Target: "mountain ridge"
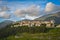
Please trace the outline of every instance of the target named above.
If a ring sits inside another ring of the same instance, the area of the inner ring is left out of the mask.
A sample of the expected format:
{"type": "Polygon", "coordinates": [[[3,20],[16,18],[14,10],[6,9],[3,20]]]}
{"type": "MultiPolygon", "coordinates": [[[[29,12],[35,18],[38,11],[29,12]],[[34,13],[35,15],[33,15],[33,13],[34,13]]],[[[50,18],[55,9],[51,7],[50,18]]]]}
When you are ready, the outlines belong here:
{"type": "Polygon", "coordinates": [[[15,22],[12,21],[10,20],[6,20],[0,23],[0,28],[2,28],[6,27],[6,26],[11,24],[15,22]]]}
{"type": "Polygon", "coordinates": [[[57,24],[60,24],[60,12],[56,12],[56,13],[45,15],[41,17],[34,19],[35,20],[55,20],[56,25],[57,24]]]}

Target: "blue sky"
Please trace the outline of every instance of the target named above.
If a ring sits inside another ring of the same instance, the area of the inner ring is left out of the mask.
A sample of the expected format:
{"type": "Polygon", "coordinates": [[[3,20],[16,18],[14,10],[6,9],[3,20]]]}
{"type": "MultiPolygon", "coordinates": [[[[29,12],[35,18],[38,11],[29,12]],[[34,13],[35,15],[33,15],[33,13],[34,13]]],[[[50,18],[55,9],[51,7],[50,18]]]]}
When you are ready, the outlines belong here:
{"type": "Polygon", "coordinates": [[[59,11],[60,9],[60,0],[1,0],[0,3],[0,10],[1,8],[0,13],[0,22],[4,21],[5,20],[9,20],[18,21],[26,18],[27,19],[34,19],[43,15],[47,13],[49,13],[53,11],[59,11]],[[46,13],[43,12],[47,11],[46,12],[46,13]],[[52,10],[52,8],[53,8],[53,9],[52,10]],[[56,8],[57,8],[57,9],[56,10],[56,8]]]}

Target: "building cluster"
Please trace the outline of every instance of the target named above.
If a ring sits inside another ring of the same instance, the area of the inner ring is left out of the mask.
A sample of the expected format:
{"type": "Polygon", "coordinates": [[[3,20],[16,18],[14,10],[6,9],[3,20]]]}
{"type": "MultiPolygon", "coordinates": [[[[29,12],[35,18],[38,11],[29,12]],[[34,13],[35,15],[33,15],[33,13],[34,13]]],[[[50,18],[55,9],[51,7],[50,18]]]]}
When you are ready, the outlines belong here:
{"type": "Polygon", "coordinates": [[[16,23],[16,25],[15,23],[13,27],[24,26],[32,27],[35,26],[41,26],[43,24],[44,26],[44,23],[46,27],[54,27],[54,21],[52,20],[48,21],[44,21],[36,20],[24,20],[19,22],[16,23]]]}

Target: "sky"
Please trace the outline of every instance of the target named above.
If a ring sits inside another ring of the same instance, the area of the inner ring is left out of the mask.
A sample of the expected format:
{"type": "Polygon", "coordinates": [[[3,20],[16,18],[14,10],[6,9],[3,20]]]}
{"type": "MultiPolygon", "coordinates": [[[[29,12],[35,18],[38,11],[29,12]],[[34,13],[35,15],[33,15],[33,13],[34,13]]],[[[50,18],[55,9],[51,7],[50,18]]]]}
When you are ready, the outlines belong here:
{"type": "Polygon", "coordinates": [[[59,12],[60,10],[60,0],[0,0],[0,22],[4,21],[5,20],[19,21],[23,19],[28,19],[33,20],[34,19],[42,16],[45,15],[56,12],[59,12]]]}

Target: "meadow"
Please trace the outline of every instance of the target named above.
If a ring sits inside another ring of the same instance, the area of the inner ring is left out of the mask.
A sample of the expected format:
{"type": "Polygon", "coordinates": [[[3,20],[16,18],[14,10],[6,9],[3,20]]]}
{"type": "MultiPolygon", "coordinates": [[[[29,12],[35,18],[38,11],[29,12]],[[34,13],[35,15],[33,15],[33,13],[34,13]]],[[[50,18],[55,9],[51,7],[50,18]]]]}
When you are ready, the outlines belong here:
{"type": "Polygon", "coordinates": [[[0,40],[60,40],[60,28],[52,28],[40,27],[29,27],[25,26],[23,27],[18,27],[14,28],[16,27],[10,28],[12,27],[8,27],[1,29],[0,30],[0,40]]]}

